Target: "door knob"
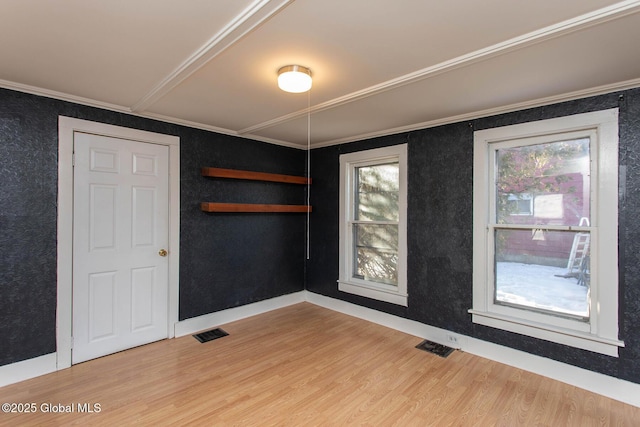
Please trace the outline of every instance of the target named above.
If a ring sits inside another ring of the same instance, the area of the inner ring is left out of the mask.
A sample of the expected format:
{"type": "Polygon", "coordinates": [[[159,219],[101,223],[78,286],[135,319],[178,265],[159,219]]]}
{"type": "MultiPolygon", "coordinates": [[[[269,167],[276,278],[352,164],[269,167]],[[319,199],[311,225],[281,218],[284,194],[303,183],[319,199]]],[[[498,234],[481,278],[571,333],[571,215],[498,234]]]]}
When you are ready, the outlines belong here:
{"type": "Polygon", "coordinates": [[[168,253],[167,250],[163,249],[160,249],[158,253],[161,257],[166,257],[168,253]]]}

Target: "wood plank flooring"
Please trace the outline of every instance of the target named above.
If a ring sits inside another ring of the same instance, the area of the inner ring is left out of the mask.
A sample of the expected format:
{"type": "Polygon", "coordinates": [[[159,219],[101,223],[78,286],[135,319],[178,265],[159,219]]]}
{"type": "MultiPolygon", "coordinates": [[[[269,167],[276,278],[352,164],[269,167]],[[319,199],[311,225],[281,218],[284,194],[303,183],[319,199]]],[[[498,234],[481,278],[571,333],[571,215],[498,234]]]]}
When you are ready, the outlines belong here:
{"type": "Polygon", "coordinates": [[[158,342],[80,364],[59,372],[0,388],[0,403],[35,404],[38,413],[24,414],[0,413],[0,425],[67,425],[314,426],[366,425],[371,426],[631,426],[640,424],[640,409],[540,376],[458,351],[445,359],[414,348],[422,339],[306,303],[302,303],[221,326],[230,336],[202,344],[190,336],[158,342]],[[100,413],[80,413],[77,404],[100,404],[100,413]],[[42,409],[61,407],[74,409],[74,413],[43,413],[42,409]]]}

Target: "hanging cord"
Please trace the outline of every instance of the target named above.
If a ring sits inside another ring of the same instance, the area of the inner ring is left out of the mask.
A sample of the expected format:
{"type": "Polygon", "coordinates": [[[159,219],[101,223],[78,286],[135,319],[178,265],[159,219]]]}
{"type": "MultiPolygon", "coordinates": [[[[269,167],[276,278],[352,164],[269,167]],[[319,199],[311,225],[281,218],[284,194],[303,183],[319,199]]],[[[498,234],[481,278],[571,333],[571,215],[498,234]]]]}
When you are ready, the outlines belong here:
{"type": "Polygon", "coordinates": [[[310,145],[311,133],[310,110],[310,104],[311,90],[309,90],[308,93],[307,121],[307,204],[306,238],[306,259],[309,260],[310,258],[310,213],[309,209],[310,205],[310,176],[311,178],[310,169],[311,165],[310,158],[310,145]]]}

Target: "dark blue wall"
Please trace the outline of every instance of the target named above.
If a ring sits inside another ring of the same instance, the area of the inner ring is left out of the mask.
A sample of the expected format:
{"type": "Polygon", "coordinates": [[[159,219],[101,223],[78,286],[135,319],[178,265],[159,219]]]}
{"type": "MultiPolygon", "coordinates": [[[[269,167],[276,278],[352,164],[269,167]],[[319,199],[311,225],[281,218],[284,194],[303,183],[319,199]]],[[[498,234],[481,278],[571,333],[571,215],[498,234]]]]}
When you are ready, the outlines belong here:
{"type": "Polygon", "coordinates": [[[0,253],[0,366],[56,351],[56,256],[58,115],[66,116],[178,136],[181,140],[180,306],[179,317],[183,319],[303,290],[304,286],[305,226],[306,215],[297,214],[205,214],[198,207],[202,201],[305,204],[305,187],[295,185],[211,179],[200,176],[200,167],[207,166],[234,168],[297,175],[305,175],[306,155],[304,151],[238,138],[7,90],[0,89],[0,253]]]}
{"type": "Polygon", "coordinates": [[[307,269],[307,290],[344,300],[491,342],[517,349],[630,381],[640,384],[640,223],[636,220],[640,212],[640,89],[621,92],[476,120],[470,123],[459,123],[381,138],[312,150],[311,169],[314,181],[311,196],[314,212],[311,218],[311,257],[307,269]],[[618,359],[479,325],[472,323],[468,309],[472,307],[473,153],[473,132],[477,130],[611,108],[620,107],[620,137],[621,193],[619,207],[619,266],[620,274],[619,315],[620,337],[627,345],[620,350],[618,359]],[[337,291],[338,253],[339,155],[343,153],[408,142],[408,307],[401,307],[337,291]]]}

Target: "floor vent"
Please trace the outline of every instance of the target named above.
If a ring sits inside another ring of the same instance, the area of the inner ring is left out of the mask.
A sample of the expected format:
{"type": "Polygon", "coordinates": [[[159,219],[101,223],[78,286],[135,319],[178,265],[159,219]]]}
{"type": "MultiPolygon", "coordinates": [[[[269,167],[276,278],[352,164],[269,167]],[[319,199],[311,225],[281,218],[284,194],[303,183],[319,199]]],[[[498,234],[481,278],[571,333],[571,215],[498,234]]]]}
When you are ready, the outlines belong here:
{"type": "Polygon", "coordinates": [[[452,353],[454,349],[447,346],[436,343],[428,340],[424,340],[424,341],[415,347],[418,349],[423,350],[437,355],[445,358],[452,353]]]}
{"type": "Polygon", "coordinates": [[[230,335],[220,328],[217,328],[194,335],[192,336],[202,343],[210,341],[230,335]]]}

